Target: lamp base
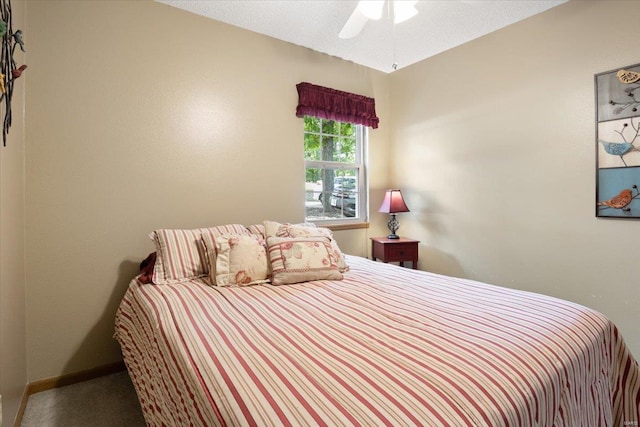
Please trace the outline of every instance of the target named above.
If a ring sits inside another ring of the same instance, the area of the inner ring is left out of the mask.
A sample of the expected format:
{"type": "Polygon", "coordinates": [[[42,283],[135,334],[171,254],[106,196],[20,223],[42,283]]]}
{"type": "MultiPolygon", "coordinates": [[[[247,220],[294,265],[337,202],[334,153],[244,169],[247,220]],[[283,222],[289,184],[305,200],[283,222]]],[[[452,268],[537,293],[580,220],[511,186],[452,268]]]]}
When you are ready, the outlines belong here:
{"type": "Polygon", "coordinates": [[[392,214],[391,213],[391,217],[387,223],[388,228],[391,232],[392,233],[387,236],[388,239],[399,239],[399,235],[396,235],[396,231],[399,227],[399,224],[396,218],[396,213],[392,214]]]}

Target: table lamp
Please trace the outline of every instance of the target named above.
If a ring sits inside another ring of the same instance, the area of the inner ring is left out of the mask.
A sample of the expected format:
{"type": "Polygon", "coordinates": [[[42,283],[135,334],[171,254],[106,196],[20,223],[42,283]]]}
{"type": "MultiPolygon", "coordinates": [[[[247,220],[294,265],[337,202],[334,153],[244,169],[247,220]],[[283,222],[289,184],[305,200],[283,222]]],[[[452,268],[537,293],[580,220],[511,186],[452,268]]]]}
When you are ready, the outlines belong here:
{"type": "Polygon", "coordinates": [[[401,190],[398,189],[386,190],[384,199],[380,208],[379,212],[391,214],[391,219],[386,223],[391,233],[386,237],[389,239],[399,239],[399,235],[396,235],[396,230],[399,229],[399,223],[396,218],[396,213],[403,212],[409,212],[409,210],[405,202],[404,202],[401,190]]]}

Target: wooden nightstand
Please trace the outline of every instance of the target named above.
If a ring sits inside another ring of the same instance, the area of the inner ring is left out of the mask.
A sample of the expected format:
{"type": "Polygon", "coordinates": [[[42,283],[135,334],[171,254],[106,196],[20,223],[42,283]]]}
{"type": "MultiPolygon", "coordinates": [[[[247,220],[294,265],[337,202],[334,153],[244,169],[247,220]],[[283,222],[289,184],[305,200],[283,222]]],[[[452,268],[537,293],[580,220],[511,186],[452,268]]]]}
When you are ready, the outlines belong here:
{"type": "Polygon", "coordinates": [[[391,262],[399,262],[399,265],[404,267],[404,262],[411,261],[413,269],[417,269],[418,255],[418,245],[419,241],[407,238],[389,239],[386,237],[372,237],[372,249],[371,251],[373,260],[379,259],[386,263],[391,262]]]}

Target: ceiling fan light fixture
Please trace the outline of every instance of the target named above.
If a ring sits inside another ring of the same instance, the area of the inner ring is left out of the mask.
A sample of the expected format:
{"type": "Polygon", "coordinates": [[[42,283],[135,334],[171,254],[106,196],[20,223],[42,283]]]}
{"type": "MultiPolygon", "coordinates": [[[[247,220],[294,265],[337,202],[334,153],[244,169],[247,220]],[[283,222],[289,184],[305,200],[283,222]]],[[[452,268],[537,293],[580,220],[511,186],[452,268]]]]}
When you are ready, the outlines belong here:
{"type": "MultiPolygon", "coordinates": [[[[358,35],[362,30],[369,19],[374,20],[379,20],[382,18],[385,0],[360,0],[338,35],[342,39],[349,39],[358,35]]],[[[391,3],[393,3],[393,12],[394,24],[403,22],[418,14],[418,10],[414,6],[419,2],[412,0],[389,0],[387,12],[390,20],[391,18],[391,3]]]]}
{"type": "Polygon", "coordinates": [[[368,18],[374,20],[379,20],[382,16],[383,7],[384,3],[384,0],[360,0],[358,4],[358,9],[368,18]]]}
{"type": "Polygon", "coordinates": [[[417,15],[419,11],[415,7],[416,1],[399,1],[395,0],[393,4],[394,8],[394,23],[397,24],[401,23],[417,15]]]}

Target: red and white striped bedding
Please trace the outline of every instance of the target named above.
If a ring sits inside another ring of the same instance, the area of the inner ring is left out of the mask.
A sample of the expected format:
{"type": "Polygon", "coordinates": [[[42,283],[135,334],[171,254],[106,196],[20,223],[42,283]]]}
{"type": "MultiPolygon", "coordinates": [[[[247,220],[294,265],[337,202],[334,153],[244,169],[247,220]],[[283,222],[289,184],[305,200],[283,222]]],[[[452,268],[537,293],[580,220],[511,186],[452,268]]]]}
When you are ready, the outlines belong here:
{"type": "Polygon", "coordinates": [[[342,281],[320,281],[280,286],[261,285],[238,288],[209,287],[203,280],[167,285],[142,284],[133,280],[116,317],[116,332],[148,425],[182,426],[245,425],[268,426],[286,425],[371,426],[638,426],[640,401],[638,367],[614,325],[604,316],[582,306],[545,296],[412,270],[355,257],[347,257],[351,269],[342,281]]]}

